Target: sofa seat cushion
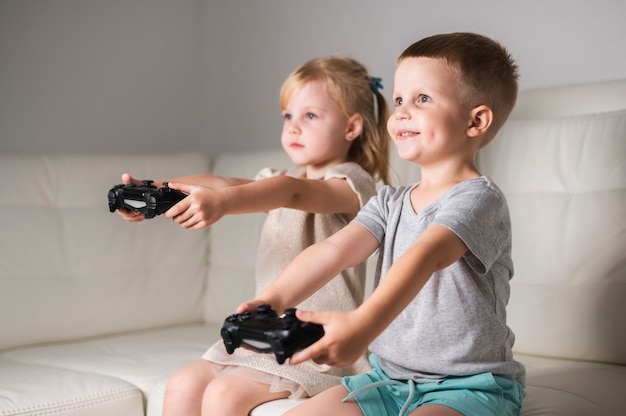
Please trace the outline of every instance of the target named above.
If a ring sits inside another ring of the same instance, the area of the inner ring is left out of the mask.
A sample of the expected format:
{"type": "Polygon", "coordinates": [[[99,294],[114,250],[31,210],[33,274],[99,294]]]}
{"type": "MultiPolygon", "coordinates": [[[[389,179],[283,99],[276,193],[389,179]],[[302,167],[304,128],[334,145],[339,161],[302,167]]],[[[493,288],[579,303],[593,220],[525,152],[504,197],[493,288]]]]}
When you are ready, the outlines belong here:
{"type": "MultiPolygon", "coordinates": [[[[221,325],[213,324],[192,324],[187,325],[92,339],[77,342],[31,347],[0,353],[0,359],[10,360],[19,363],[60,369],[81,375],[98,374],[107,379],[111,378],[119,380],[124,386],[134,386],[141,396],[142,392],[146,402],[146,415],[160,416],[165,385],[172,372],[199,358],[209,345],[218,339],[221,325]]],[[[38,397],[38,393],[25,386],[30,397],[38,397]]],[[[109,412],[108,415],[133,415],[125,412],[109,412]]],[[[3,362],[0,362],[0,374],[6,374],[3,362]]],[[[14,413],[0,413],[1,416],[14,413]]]]}
{"type": "Polygon", "coordinates": [[[56,368],[12,362],[0,358],[0,415],[5,416],[30,415],[73,416],[107,416],[114,415],[137,416],[143,415],[143,405],[141,392],[133,385],[125,381],[111,377],[56,368]]]}
{"type": "Polygon", "coordinates": [[[284,414],[288,410],[294,407],[307,399],[281,399],[268,402],[256,407],[250,414],[250,416],[275,416],[284,414]]]}
{"type": "Polygon", "coordinates": [[[522,416],[543,416],[547,415],[556,416],[594,416],[623,414],[623,404],[626,382],[626,366],[549,358],[518,354],[515,358],[524,363],[527,371],[526,396],[523,403],[522,416]]]}

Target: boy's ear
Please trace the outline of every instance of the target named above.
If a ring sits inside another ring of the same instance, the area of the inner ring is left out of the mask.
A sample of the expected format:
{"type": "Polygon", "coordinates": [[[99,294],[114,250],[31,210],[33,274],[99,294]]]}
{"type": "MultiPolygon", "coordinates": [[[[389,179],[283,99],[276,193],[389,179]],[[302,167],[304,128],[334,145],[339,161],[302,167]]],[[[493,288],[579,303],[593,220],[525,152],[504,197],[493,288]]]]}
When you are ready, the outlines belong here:
{"type": "Polygon", "coordinates": [[[363,118],[358,112],[349,117],[345,136],[348,141],[353,141],[361,135],[363,128],[363,118]]]}
{"type": "Polygon", "coordinates": [[[488,106],[484,105],[479,105],[471,110],[470,116],[470,120],[468,125],[467,132],[468,137],[474,138],[483,135],[488,129],[492,123],[493,119],[493,112],[488,106]]]}

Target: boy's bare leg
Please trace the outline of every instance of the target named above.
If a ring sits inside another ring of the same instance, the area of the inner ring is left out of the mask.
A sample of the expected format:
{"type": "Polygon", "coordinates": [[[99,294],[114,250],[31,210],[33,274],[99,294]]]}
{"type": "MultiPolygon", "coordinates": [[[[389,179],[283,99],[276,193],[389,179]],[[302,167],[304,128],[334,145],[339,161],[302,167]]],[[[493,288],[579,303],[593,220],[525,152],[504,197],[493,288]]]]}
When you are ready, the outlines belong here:
{"type": "Polygon", "coordinates": [[[348,395],[348,391],[343,386],[339,385],[329,389],[311,398],[287,412],[284,416],[334,416],[338,415],[355,416],[363,416],[360,407],[352,400],[345,402],[341,400],[348,395]]]}

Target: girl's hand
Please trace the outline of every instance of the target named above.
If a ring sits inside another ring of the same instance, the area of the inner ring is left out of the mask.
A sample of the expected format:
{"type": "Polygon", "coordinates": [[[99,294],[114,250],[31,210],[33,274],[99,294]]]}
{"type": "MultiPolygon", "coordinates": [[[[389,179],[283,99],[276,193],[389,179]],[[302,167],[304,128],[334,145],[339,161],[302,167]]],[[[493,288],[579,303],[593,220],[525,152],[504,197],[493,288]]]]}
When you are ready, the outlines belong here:
{"type": "MultiPolygon", "coordinates": [[[[116,212],[124,219],[130,222],[140,222],[145,219],[145,215],[136,212],[128,209],[118,209],[116,212]]],[[[122,176],[122,183],[127,184],[133,184],[139,186],[143,183],[141,180],[133,178],[129,173],[123,173],[122,176]]]]}
{"type": "Polygon", "coordinates": [[[164,216],[173,220],[183,228],[195,230],[207,227],[215,223],[225,215],[221,202],[218,196],[218,190],[203,186],[169,182],[168,187],[188,194],[186,198],[182,200],[165,212],[164,216]]]}
{"type": "Polygon", "coordinates": [[[122,183],[127,184],[133,184],[137,186],[138,186],[142,185],[142,181],[139,179],[133,178],[129,173],[126,173],[122,174],[122,183]]]}
{"type": "Polygon", "coordinates": [[[359,321],[354,312],[316,312],[297,310],[297,317],[302,321],[315,323],[323,325],[325,333],[321,339],[307,348],[296,353],[290,358],[290,364],[298,364],[311,359],[319,364],[325,364],[340,367],[346,367],[356,362],[365,352],[371,340],[369,335],[359,321]]]}
{"type": "Polygon", "coordinates": [[[245,302],[238,306],[236,310],[236,313],[240,314],[246,312],[254,312],[258,309],[259,305],[268,304],[272,305],[269,302],[261,300],[256,299],[251,301],[245,302]]]}

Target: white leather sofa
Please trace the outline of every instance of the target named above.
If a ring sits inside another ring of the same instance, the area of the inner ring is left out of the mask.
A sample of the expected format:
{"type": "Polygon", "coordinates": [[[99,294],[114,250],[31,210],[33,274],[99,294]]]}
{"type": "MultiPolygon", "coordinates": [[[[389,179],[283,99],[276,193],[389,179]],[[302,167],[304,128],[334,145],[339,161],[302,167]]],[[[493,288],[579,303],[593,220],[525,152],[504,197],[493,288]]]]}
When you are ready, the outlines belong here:
{"type": "MultiPolygon", "coordinates": [[[[219,338],[220,325],[240,301],[252,297],[254,256],[262,214],[229,217],[207,230],[188,232],[161,217],[131,225],[108,211],[105,194],[125,170],[144,178],[173,176],[206,171],[252,177],[261,166],[288,166],[288,161],[280,149],[242,154],[225,154],[212,161],[197,154],[132,155],[0,154],[0,175],[4,184],[0,204],[0,415],[160,416],[164,386],[172,371],[199,357],[208,345],[219,338]]],[[[515,272],[509,308],[509,323],[517,335],[515,354],[527,366],[528,380],[522,415],[622,415],[626,396],[626,108],[626,79],[613,82],[523,92],[514,115],[497,139],[479,155],[479,169],[496,180],[507,195],[513,219],[515,272]]],[[[254,416],[277,415],[295,403],[289,399],[262,405],[253,411],[254,416]]],[[[419,169],[395,160],[395,177],[402,182],[417,181],[419,169]]]]}

